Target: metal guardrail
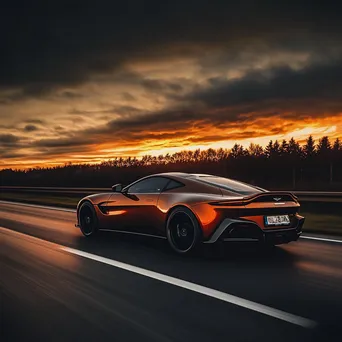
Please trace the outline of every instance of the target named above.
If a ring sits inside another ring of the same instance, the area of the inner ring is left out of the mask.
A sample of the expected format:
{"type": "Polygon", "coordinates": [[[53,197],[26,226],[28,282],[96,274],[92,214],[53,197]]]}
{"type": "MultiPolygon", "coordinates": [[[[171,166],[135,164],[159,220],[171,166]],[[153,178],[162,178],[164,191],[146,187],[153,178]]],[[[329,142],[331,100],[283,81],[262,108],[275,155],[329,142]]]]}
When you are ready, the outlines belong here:
{"type": "MultiPolygon", "coordinates": [[[[112,192],[111,188],[85,188],[63,187],[32,187],[10,186],[0,186],[0,193],[27,193],[38,194],[61,195],[70,195],[73,197],[80,195],[84,196],[90,194],[102,192],[112,192]]],[[[308,201],[312,200],[313,201],[333,201],[342,202],[342,192],[336,192],[314,191],[290,191],[292,193],[299,197],[300,200],[308,201]]]]}
{"type": "Polygon", "coordinates": [[[333,192],[315,191],[288,191],[297,195],[298,196],[319,196],[336,197],[342,197],[342,192],[333,192]]]}

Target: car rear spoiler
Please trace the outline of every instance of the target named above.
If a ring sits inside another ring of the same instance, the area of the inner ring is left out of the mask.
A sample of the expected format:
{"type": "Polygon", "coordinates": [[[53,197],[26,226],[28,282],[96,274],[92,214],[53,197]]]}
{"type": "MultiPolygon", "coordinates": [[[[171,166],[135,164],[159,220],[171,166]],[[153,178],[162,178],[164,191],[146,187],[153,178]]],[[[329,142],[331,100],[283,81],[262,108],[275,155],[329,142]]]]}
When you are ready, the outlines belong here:
{"type": "Polygon", "coordinates": [[[244,197],[241,199],[224,200],[220,201],[210,202],[211,205],[226,206],[238,206],[245,205],[249,204],[253,202],[270,202],[279,203],[291,201],[297,203],[298,203],[298,197],[293,194],[289,192],[277,191],[270,191],[266,192],[255,194],[244,197]]]}

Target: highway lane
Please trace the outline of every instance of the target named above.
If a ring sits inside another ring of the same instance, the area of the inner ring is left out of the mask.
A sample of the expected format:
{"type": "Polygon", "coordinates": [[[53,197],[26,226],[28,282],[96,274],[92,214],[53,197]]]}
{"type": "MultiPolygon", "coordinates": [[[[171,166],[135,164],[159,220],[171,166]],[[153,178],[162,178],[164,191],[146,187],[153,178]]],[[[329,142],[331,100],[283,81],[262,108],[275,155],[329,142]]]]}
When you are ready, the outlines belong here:
{"type": "Polygon", "coordinates": [[[6,338],[10,341],[22,337],[35,339],[66,340],[81,338],[87,341],[112,339],[111,336],[119,336],[118,340],[174,341],[207,340],[224,341],[229,337],[232,341],[287,340],[319,341],[340,340],[339,318],[342,306],[342,244],[305,240],[277,248],[269,254],[251,247],[231,246],[226,248],[222,256],[207,249],[198,255],[186,258],[173,254],[167,247],[164,241],[105,233],[95,240],[89,241],[74,227],[75,213],[0,203],[0,226],[54,243],[46,242],[5,230],[1,230],[2,250],[1,284],[3,296],[3,323],[6,338]],[[119,261],[227,293],[317,322],[317,329],[308,329],[228,303],[108,265],[68,253],[60,249],[61,245],[119,261]]]}

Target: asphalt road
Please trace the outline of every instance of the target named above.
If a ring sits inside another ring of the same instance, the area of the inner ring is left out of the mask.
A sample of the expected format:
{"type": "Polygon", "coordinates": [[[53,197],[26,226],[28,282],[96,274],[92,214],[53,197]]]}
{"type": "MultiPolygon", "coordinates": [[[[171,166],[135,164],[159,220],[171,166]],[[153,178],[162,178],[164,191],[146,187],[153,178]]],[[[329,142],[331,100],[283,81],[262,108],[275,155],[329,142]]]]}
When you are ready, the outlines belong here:
{"type": "Polygon", "coordinates": [[[197,255],[186,257],[175,255],[167,246],[165,241],[105,232],[94,240],[85,239],[74,225],[76,213],[4,203],[0,203],[1,267],[0,271],[1,293],[1,341],[72,341],[322,341],[340,341],[342,337],[341,317],[342,303],[342,243],[304,239],[266,252],[252,246],[230,245],[219,252],[207,247],[197,255]]]}

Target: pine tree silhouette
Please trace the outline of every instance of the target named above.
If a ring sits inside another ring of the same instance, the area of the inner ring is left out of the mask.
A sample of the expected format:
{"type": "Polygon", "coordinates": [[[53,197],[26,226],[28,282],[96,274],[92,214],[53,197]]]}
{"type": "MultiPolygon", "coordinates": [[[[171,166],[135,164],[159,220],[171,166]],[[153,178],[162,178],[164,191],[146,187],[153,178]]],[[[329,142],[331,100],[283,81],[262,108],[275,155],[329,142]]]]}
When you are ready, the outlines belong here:
{"type": "Polygon", "coordinates": [[[44,168],[39,167],[22,170],[5,169],[0,171],[1,185],[38,186],[108,187],[117,181],[126,184],[148,174],[171,171],[180,171],[194,173],[210,173],[238,179],[269,188],[282,189],[290,189],[294,186],[309,189],[325,189],[330,186],[333,190],[342,189],[342,143],[338,137],[331,145],[329,137],[325,136],[320,139],[316,145],[313,137],[309,136],[302,147],[293,137],[289,141],[283,140],[280,145],[278,141],[270,141],[265,148],[257,144],[250,144],[247,150],[240,144],[235,144],[230,150],[222,148],[216,149],[180,151],[176,153],[156,156],[146,155],[140,158],[134,157],[113,157],[99,164],[77,164],[67,163],[63,166],[59,166],[44,168]]]}

